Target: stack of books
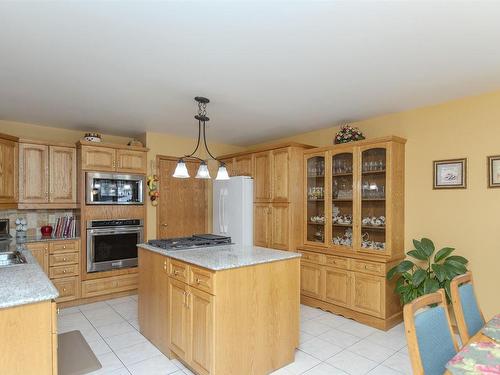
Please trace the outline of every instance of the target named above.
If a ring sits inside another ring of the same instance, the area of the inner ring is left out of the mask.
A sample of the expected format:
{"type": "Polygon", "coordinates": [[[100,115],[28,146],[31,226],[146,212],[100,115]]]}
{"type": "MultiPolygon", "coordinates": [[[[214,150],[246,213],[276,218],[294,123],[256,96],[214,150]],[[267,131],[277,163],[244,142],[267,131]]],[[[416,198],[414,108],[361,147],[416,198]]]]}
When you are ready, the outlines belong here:
{"type": "Polygon", "coordinates": [[[76,227],[77,227],[75,218],[72,216],[67,216],[63,217],[59,217],[56,222],[55,229],[53,235],[55,237],[75,237],[76,235],[76,227]]]}

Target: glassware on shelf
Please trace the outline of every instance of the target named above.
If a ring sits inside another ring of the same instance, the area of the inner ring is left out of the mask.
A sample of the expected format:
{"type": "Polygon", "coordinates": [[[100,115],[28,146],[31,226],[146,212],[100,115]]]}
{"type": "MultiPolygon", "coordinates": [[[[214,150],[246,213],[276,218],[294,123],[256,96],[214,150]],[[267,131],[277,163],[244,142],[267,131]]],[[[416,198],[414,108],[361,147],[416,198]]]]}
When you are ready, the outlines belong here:
{"type": "Polygon", "coordinates": [[[332,238],[332,243],[335,245],[339,245],[351,247],[352,245],[352,228],[347,228],[342,236],[338,235],[332,238]]]}
{"type": "Polygon", "coordinates": [[[315,160],[310,160],[308,163],[308,176],[311,177],[320,177],[324,176],[324,160],[313,159],[315,160]]]}
{"type": "Polygon", "coordinates": [[[319,200],[324,199],[324,188],[322,187],[310,187],[308,190],[308,199],[311,200],[319,200]]]}

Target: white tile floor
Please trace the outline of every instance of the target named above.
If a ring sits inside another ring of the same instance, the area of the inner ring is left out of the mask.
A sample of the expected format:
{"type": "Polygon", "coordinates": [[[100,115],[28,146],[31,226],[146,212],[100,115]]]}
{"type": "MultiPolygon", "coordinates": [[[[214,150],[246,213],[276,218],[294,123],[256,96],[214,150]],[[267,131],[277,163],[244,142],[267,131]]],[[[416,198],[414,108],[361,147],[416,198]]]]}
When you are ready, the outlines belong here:
{"type": "MultiPolygon", "coordinates": [[[[353,375],[370,374],[374,375],[411,374],[411,370],[402,323],[386,333],[345,318],[306,306],[301,306],[301,331],[300,346],[296,353],[295,362],[273,373],[273,375],[326,375],[349,374],[353,375]]],[[[61,310],[59,317],[59,333],[75,330],[80,330],[104,368],[90,374],[127,375],[192,375],[177,359],[171,361],[138,332],[137,309],[137,296],[130,296],[61,310]]]]}

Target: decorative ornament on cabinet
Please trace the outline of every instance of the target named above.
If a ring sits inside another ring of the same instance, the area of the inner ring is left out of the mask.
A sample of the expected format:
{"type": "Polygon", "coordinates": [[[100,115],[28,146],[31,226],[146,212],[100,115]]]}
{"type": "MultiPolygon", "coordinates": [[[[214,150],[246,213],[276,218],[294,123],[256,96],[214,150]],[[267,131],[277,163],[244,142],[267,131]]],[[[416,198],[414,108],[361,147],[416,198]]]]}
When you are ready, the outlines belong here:
{"type": "Polygon", "coordinates": [[[336,134],[336,135],[334,139],[334,144],[339,144],[351,142],[356,141],[363,140],[366,138],[363,134],[359,129],[348,124],[344,124],[336,134]]]}

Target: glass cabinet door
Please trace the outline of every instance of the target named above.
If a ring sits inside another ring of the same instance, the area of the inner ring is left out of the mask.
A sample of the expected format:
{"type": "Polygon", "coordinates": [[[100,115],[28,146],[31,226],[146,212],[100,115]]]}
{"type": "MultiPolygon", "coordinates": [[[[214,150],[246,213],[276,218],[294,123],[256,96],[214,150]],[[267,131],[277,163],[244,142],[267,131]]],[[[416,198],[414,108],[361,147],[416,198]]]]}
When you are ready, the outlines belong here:
{"type": "Polygon", "coordinates": [[[320,244],[325,244],[326,239],[325,230],[325,197],[326,193],[325,188],[325,157],[322,155],[314,155],[306,158],[306,187],[305,191],[307,195],[306,200],[306,229],[305,238],[306,242],[320,244]]]}
{"type": "Polygon", "coordinates": [[[374,148],[366,149],[361,152],[361,228],[361,249],[366,250],[384,253],[386,248],[386,163],[387,161],[385,148],[374,148]]]}
{"type": "Polygon", "coordinates": [[[332,226],[332,246],[348,249],[352,249],[353,243],[353,153],[340,153],[332,156],[332,212],[331,210],[332,218],[331,224],[332,226]]]}

